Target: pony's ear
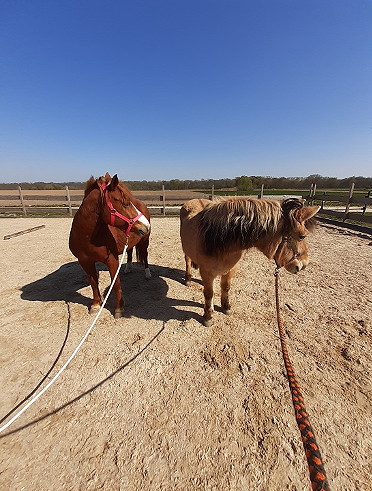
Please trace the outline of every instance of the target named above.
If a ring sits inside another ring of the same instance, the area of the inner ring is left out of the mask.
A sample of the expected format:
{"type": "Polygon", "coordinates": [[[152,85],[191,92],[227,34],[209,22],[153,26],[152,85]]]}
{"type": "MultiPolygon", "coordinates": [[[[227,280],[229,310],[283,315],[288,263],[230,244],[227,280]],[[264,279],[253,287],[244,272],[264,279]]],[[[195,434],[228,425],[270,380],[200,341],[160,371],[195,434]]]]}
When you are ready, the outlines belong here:
{"type": "Polygon", "coordinates": [[[105,178],[107,183],[109,183],[111,181],[111,177],[109,173],[107,172],[106,171],[105,178]]]}
{"type": "Polygon", "coordinates": [[[288,198],[284,200],[283,200],[281,204],[281,206],[284,216],[289,216],[290,212],[296,211],[303,208],[303,202],[300,200],[296,198],[288,198]]]}
{"type": "Polygon", "coordinates": [[[296,211],[296,219],[300,222],[304,223],[310,219],[319,211],[320,207],[321,206],[306,206],[308,207],[303,207],[303,208],[296,211]]]}

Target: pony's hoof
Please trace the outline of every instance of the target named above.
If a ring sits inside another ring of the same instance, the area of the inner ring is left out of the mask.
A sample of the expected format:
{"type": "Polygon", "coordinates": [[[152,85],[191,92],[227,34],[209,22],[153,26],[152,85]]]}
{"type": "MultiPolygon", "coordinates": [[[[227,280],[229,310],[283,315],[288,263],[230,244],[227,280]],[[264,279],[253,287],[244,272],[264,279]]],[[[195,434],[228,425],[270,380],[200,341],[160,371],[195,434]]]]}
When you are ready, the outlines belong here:
{"type": "Polygon", "coordinates": [[[212,319],[207,319],[203,318],[203,325],[206,327],[210,327],[212,324],[212,319]]]}
{"type": "Polygon", "coordinates": [[[100,306],[98,305],[92,305],[89,309],[89,314],[93,315],[97,314],[100,308],[100,306]]]}
{"type": "Polygon", "coordinates": [[[149,268],[145,268],[145,277],[146,279],[150,279],[152,277],[151,274],[150,270],[149,268]]]}
{"type": "Polygon", "coordinates": [[[222,312],[226,315],[230,315],[231,311],[231,309],[229,308],[227,309],[222,309],[222,312]]]}

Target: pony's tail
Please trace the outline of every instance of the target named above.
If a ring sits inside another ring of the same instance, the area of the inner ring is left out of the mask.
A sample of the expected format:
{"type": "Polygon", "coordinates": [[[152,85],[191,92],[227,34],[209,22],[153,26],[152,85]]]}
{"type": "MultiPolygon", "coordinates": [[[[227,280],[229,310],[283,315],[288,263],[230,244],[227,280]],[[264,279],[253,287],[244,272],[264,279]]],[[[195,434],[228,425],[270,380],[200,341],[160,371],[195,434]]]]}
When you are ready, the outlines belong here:
{"type": "Polygon", "coordinates": [[[198,263],[197,265],[195,262],[191,262],[191,264],[192,268],[193,268],[197,270],[199,269],[198,263]]]}

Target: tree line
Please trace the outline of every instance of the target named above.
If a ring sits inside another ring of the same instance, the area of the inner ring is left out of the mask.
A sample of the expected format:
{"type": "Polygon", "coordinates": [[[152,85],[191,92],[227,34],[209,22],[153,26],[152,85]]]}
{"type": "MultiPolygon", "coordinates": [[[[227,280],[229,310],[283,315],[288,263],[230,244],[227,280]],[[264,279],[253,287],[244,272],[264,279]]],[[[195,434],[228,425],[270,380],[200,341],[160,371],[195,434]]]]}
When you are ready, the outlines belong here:
{"type": "MultiPolygon", "coordinates": [[[[263,184],[265,189],[310,189],[311,184],[316,184],[317,188],[328,189],[348,189],[353,181],[358,189],[372,189],[372,177],[353,176],[341,179],[333,177],[324,177],[317,174],[306,177],[273,177],[251,176],[242,176],[234,178],[216,179],[186,180],[173,179],[166,181],[124,181],[129,188],[134,191],[141,190],[161,190],[163,185],[166,190],[211,190],[213,186],[216,189],[235,189],[243,191],[254,190],[260,189],[263,184]]],[[[61,190],[65,189],[66,185],[72,190],[80,190],[85,188],[86,182],[64,182],[60,183],[52,182],[31,182],[9,183],[0,183],[0,190],[9,190],[16,189],[19,184],[23,190],[61,190]]]]}

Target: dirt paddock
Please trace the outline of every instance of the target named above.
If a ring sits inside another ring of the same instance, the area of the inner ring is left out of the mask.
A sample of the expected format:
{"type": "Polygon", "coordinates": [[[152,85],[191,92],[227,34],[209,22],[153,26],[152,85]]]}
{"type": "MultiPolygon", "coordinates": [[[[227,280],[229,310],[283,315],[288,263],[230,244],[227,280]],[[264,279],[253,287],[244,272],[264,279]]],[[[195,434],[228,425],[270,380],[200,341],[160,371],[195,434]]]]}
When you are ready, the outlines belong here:
{"type": "MultiPolygon", "coordinates": [[[[286,379],[276,326],[273,264],[254,249],[245,255],[232,286],[232,314],[226,317],[220,310],[217,295],[213,327],[202,327],[202,287],[198,275],[188,289],[183,283],[184,261],[180,243],[178,218],[153,218],[149,253],[152,279],[146,281],[141,265],[135,264],[132,273],[121,276],[126,305],[126,317],[114,321],[110,300],[80,351],[55,383],[0,436],[0,490],[255,490],[263,491],[310,490],[308,471],[286,379]]],[[[309,239],[310,267],[296,276],[284,272],[280,275],[282,315],[288,338],[288,348],[318,442],[332,491],[372,490],[371,383],[371,327],[372,299],[371,291],[372,237],[321,224],[309,239]]],[[[0,377],[1,389],[0,418],[4,417],[32,392],[45,377],[42,388],[64,364],[93,321],[87,310],[92,295],[84,274],[67,247],[71,218],[0,219],[2,280],[0,288],[1,316],[0,377]],[[6,241],[3,236],[42,224],[46,227],[6,241]]],[[[109,286],[109,273],[101,266],[100,285],[104,293],[109,286]]]]}

